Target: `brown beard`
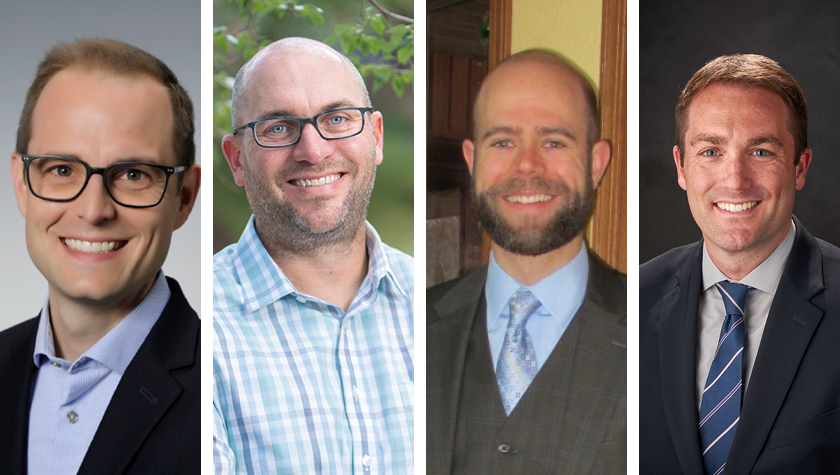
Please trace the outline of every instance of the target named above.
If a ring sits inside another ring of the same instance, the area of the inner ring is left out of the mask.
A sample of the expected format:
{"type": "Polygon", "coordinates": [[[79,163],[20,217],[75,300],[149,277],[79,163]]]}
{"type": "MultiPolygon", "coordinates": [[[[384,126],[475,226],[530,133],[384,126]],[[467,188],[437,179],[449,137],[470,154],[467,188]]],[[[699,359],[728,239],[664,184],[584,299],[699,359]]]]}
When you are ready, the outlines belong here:
{"type": "Polygon", "coordinates": [[[478,222],[488,233],[492,241],[508,252],[517,254],[534,256],[543,254],[561,247],[582,233],[593,213],[595,201],[595,192],[590,172],[591,164],[587,166],[586,180],[584,189],[576,192],[571,190],[566,182],[548,182],[539,176],[528,180],[521,177],[515,177],[480,193],[476,189],[474,175],[472,182],[473,198],[475,203],[478,222]],[[522,190],[555,194],[561,197],[563,204],[540,230],[536,227],[536,223],[515,227],[505,219],[493,203],[499,196],[522,190]]]}

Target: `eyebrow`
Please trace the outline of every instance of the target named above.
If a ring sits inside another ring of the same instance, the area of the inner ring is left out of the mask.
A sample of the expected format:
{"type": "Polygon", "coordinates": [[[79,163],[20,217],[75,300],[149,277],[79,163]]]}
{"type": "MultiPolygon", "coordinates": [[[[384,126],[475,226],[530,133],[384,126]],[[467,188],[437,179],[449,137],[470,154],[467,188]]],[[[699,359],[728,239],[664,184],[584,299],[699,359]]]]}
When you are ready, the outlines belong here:
{"type": "MultiPolygon", "coordinates": [[[[537,130],[538,134],[542,136],[551,135],[562,135],[573,141],[577,141],[577,137],[568,129],[564,127],[549,127],[538,127],[537,130]]],[[[523,128],[519,127],[505,126],[500,126],[496,127],[493,127],[487,130],[482,136],[482,140],[484,140],[491,136],[499,134],[507,134],[511,135],[516,134],[520,134],[523,132],[523,128]]]]}
{"type": "MultiPolygon", "coordinates": [[[[352,101],[344,99],[338,100],[321,107],[315,115],[328,111],[340,108],[349,107],[355,107],[352,101]]],[[[261,120],[276,117],[298,117],[288,109],[275,109],[262,114],[257,120],[261,120]]]]}
{"type": "MultiPolygon", "coordinates": [[[[107,165],[108,166],[119,163],[140,163],[156,165],[171,166],[169,165],[165,165],[157,159],[149,157],[122,157],[107,165]]],[[[57,153],[47,153],[33,156],[52,156],[76,159],[86,163],[90,166],[89,162],[77,154],[57,153]]],[[[96,169],[100,167],[92,167],[96,169]]]]}
{"type": "MultiPolygon", "coordinates": [[[[782,141],[773,135],[768,135],[766,136],[760,136],[749,139],[746,145],[750,147],[763,144],[769,144],[782,149],[784,146],[782,141]]],[[[714,145],[724,145],[728,142],[722,136],[701,134],[692,138],[690,144],[694,146],[699,143],[708,143],[714,145]]]]}

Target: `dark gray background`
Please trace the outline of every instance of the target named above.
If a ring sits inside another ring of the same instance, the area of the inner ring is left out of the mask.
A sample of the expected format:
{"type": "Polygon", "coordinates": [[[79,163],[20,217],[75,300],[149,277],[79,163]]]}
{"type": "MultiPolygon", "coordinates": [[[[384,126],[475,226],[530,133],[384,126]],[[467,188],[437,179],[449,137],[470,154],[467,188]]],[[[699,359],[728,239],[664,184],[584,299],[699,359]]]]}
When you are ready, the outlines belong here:
{"type": "Polygon", "coordinates": [[[739,53],[762,54],[776,61],[795,78],[805,94],[809,112],[808,144],[814,152],[803,190],[796,193],[794,212],[811,234],[840,246],[840,132],[840,27],[840,3],[811,1],[798,2],[773,0],[737,2],[705,1],[641,0],[640,5],[640,98],[640,152],[639,262],[643,263],[672,248],[696,241],[702,236],[691,215],[685,192],[678,186],[672,152],[675,139],[674,109],[681,90],[697,70],[710,60],[721,55],[739,53]]]}

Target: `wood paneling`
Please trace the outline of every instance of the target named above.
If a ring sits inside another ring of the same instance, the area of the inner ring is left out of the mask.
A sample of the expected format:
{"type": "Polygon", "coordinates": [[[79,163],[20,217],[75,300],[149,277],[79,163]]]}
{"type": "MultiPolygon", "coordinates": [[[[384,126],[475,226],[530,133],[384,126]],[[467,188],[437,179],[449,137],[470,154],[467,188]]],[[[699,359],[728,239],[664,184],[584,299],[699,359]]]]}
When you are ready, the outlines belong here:
{"type": "Polygon", "coordinates": [[[610,142],[612,147],[612,160],[599,189],[599,195],[589,233],[589,242],[592,249],[611,266],[627,273],[627,94],[627,62],[626,21],[627,15],[626,0],[603,0],[602,47],[600,76],[601,136],[610,142]]]}

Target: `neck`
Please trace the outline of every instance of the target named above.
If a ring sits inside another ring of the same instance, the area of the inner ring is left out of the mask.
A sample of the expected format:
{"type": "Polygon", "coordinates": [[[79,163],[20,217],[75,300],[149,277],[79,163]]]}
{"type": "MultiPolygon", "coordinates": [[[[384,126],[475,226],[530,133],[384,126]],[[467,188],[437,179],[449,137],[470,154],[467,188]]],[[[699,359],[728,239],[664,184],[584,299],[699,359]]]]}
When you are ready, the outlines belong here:
{"type": "Polygon", "coordinates": [[[536,256],[530,256],[513,253],[506,251],[493,242],[492,249],[497,264],[509,275],[521,284],[530,286],[539,282],[547,276],[565,265],[575,257],[581,248],[582,238],[578,236],[559,248],[536,256]]]}
{"type": "Polygon", "coordinates": [[[712,261],[719,270],[731,280],[741,280],[745,277],[769,257],[782,243],[786,237],[790,227],[790,223],[780,237],[763,246],[759,247],[732,251],[722,249],[710,244],[710,241],[704,239],[706,243],[706,249],[712,261]]]}
{"type": "Polygon", "coordinates": [[[346,312],[362,284],[368,270],[368,259],[364,225],[362,225],[352,239],[320,248],[303,255],[290,253],[283,249],[266,249],[297,291],[317,298],[340,307],[346,312]]]}
{"type": "Polygon", "coordinates": [[[98,301],[74,298],[59,292],[50,285],[49,298],[50,322],[53,332],[55,352],[57,357],[70,361],[76,361],[80,356],[94,345],[139,305],[148,293],[155,281],[153,279],[138,292],[128,296],[108,301],[98,301]]]}

